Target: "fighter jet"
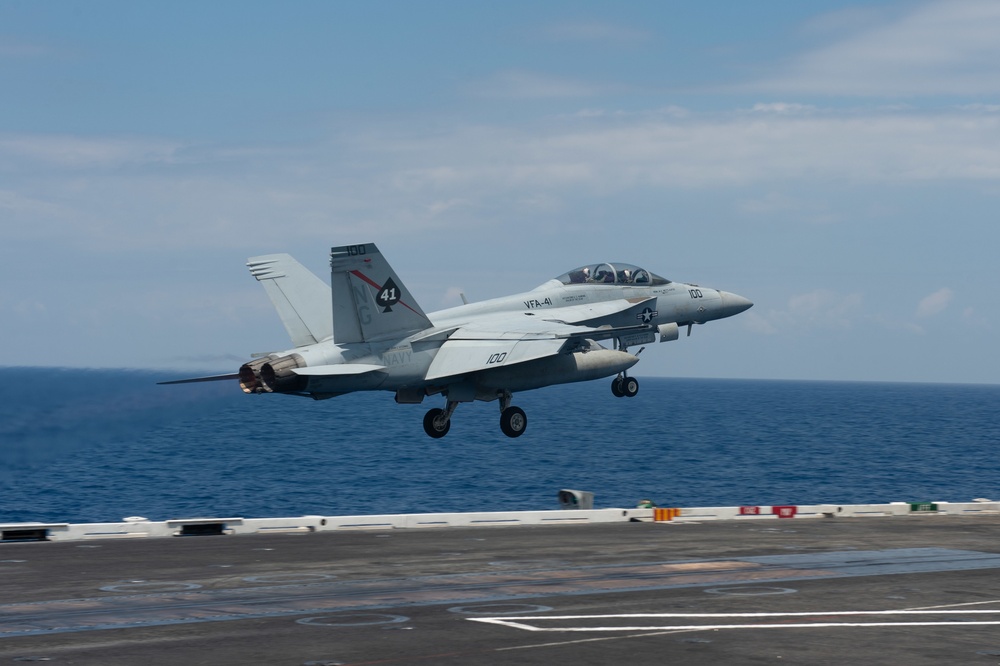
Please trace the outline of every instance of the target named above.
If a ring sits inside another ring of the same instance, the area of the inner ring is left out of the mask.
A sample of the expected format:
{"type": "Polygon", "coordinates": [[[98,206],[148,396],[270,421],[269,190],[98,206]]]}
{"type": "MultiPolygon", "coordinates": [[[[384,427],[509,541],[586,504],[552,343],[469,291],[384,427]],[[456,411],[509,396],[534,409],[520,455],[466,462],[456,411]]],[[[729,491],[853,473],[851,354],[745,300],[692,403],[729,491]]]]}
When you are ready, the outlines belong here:
{"type": "Polygon", "coordinates": [[[616,262],[589,263],[550,280],[530,291],[425,314],[373,242],[335,247],[330,252],[331,285],[327,285],[286,253],[249,258],[247,265],[252,275],[263,285],[295,347],[251,360],[241,366],[238,373],[164,382],[168,384],[235,379],[247,394],[278,393],[325,399],[357,391],[381,390],[394,392],[397,404],[418,404],[430,396],[443,396],[445,406],[432,408],[424,415],[423,428],[431,438],[446,435],[459,403],[498,400],[501,432],[512,438],[524,434],[528,421],[524,410],[511,404],[513,393],[558,384],[612,377],[611,392],[618,397],[635,397],[640,383],[626,372],[640,360],[628,348],[678,339],[680,330],[738,314],[753,306],[751,301],[734,293],[672,281],[633,264],[616,262]]]}

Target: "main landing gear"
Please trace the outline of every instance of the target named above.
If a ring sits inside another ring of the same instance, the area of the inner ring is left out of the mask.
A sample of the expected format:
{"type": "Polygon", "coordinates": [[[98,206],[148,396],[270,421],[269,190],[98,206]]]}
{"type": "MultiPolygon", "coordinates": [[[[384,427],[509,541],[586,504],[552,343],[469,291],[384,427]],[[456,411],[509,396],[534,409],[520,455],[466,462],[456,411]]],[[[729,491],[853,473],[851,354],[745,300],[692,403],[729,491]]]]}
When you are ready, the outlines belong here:
{"type": "Polygon", "coordinates": [[[527,418],[525,412],[520,408],[515,406],[511,406],[512,395],[510,391],[502,391],[499,396],[500,408],[501,412],[500,423],[501,431],[507,436],[512,438],[517,437],[524,433],[527,425],[527,418]]]}
{"type": "Polygon", "coordinates": [[[440,438],[445,436],[450,429],[450,417],[459,403],[448,401],[446,409],[434,408],[429,410],[425,415],[423,422],[423,426],[426,433],[433,438],[440,438]]]}
{"type": "MultiPolygon", "coordinates": [[[[512,438],[520,436],[526,430],[527,422],[527,416],[521,408],[510,405],[512,395],[510,391],[501,391],[498,396],[500,405],[500,428],[505,435],[512,438]]],[[[445,409],[435,408],[429,410],[425,415],[423,421],[424,430],[430,437],[440,438],[447,434],[450,429],[450,420],[459,402],[448,400],[445,409]]]]}

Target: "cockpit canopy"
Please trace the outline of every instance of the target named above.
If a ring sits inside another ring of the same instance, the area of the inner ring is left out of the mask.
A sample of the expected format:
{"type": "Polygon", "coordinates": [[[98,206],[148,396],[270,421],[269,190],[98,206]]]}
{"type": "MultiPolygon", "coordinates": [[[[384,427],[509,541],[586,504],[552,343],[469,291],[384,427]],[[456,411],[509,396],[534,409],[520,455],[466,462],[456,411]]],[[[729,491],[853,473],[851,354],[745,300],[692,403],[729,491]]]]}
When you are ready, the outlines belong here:
{"type": "Polygon", "coordinates": [[[566,285],[577,284],[609,284],[647,286],[670,284],[670,281],[653,273],[632,264],[615,262],[616,263],[602,263],[586,265],[570,271],[560,276],[556,279],[566,285]]]}

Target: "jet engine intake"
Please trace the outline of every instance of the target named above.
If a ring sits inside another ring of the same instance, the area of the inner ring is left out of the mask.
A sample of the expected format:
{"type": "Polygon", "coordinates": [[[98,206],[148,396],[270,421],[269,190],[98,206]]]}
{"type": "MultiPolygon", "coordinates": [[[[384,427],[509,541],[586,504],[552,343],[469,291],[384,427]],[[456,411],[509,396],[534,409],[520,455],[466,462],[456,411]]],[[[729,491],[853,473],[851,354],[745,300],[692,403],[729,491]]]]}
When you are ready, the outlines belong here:
{"type": "Polygon", "coordinates": [[[674,341],[679,339],[679,328],[677,323],[667,323],[665,324],[660,324],[657,328],[659,335],[659,342],[674,341]]]}
{"type": "Polygon", "coordinates": [[[290,355],[267,361],[260,368],[260,378],[266,390],[278,393],[298,392],[305,390],[308,383],[308,378],[293,373],[294,369],[308,366],[305,360],[297,354],[290,355]]]}

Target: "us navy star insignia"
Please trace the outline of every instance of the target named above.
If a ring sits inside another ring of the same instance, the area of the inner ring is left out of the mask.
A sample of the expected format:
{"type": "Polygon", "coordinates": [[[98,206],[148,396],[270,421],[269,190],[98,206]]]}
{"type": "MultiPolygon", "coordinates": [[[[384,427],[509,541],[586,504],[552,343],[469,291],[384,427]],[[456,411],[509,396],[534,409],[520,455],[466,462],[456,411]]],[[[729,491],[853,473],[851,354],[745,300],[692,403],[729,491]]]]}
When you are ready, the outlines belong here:
{"type": "Polygon", "coordinates": [[[658,316],[658,311],[653,310],[647,307],[642,310],[641,312],[636,315],[636,318],[647,324],[652,322],[651,321],[658,316]]]}

